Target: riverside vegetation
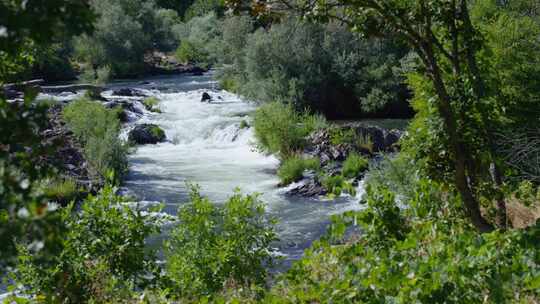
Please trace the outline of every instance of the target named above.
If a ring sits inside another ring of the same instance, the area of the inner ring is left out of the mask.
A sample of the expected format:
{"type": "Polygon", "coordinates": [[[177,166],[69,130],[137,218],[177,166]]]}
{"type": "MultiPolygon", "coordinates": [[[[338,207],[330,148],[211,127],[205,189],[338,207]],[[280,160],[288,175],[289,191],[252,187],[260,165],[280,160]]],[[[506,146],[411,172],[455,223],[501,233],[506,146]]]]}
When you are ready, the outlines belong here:
{"type": "Polygon", "coordinates": [[[176,218],[154,217],[160,206],[145,211],[116,194],[115,187],[125,169],[126,145],[118,139],[118,113],[89,100],[79,100],[64,108],[64,119],[83,146],[84,155],[96,174],[108,181],[98,193],[63,207],[49,203],[57,188],[68,198],[75,187],[46,159],[58,148],[55,142],[44,141],[40,133],[47,121],[48,104],[35,102],[35,92],[27,90],[24,101],[8,101],[0,95],[0,270],[10,275],[13,294],[6,299],[10,303],[448,303],[537,303],[540,299],[540,224],[538,210],[540,195],[538,170],[540,113],[540,8],[536,2],[523,0],[503,2],[493,0],[419,1],[387,0],[351,1],[282,1],[274,3],[229,0],[226,5],[237,16],[226,16],[223,2],[208,0],[182,1],[90,1],[90,7],[78,1],[55,1],[38,5],[9,0],[0,2],[0,11],[8,18],[0,28],[0,83],[5,83],[46,67],[55,57],[41,55],[67,52],[79,60],[84,76],[99,80],[101,74],[128,75],[145,68],[145,56],[156,49],[178,51],[181,61],[223,66],[219,78],[225,87],[263,102],[252,118],[258,149],[275,154],[281,159],[279,174],[285,185],[308,171],[320,171],[319,161],[302,157],[313,133],[326,131],[332,145],[350,144],[355,150],[348,154],[339,173],[321,178],[331,194],[352,190],[347,178],[366,172],[363,210],[333,216],[327,234],[312,245],[290,269],[275,276],[267,270],[276,261],[271,246],[276,237],[273,220],[266,215],[258,196],[234,193],[222,207],[215,206],[193,186],[190,202],[181,207],[176,218]],[[373,153],[374,141],[334,127],[322,117],[344,117],[346,112],[359,116],[409,99],[414,112],[398,154],[370,166],[364,156],[373,153]],[[147,243],[159,230],[165,220],[174,227],[170,238],[164,245],[164,266],[157,263],[155,248],[147,243]],[[527,209],[535,218],[517,228],[515,208],[527,209]]]}

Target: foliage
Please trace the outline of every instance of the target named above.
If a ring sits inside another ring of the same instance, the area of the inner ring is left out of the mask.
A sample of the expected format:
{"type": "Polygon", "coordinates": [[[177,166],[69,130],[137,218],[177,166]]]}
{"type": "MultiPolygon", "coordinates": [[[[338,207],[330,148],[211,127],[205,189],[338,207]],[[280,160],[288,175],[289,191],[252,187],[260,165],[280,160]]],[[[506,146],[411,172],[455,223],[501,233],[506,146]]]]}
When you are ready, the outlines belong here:
{"type": "Polygon", "coordinates": [[[84,148],[84,155],[95,175],[106,177],[110,170],[114,171],[117,178],[121,178],[127,169],[127,157],[128,147],[119,137],[120,128],[118,116],[116,110],[106,109],[101,103],[82,99],[73,102],[64,108],[63,113],[63,117],[69,127],[82,143],[84,148]]]}
{"type": "Polygon", "coordinates": [[[352,183],[343,175],[328,175],[326,176],[322,176],[321,181],[323,186],[328,193],[329,197],[332,198],[339,197],[343,193],[347,193],[352,196],[356,196],[356,190],[352,183]]]}
{"type": "Polygon", "coordinates": [[[159,113],[161,112],[160,107],[159,109],[160,100],[155,97],[148,97],[143,100],[143,104],[148,111],[159,113]]]}
{"type": "Polygon", "coordinates": [[[25,103],[9,103],[0,97],[0,147],[0,182],[0,240],[2,247],[0,254],[0,269],[12,264],[15,253],[15,239],[21,242],[34,243],[39,243],[44,246],[35,255],[53,253],[60,238],[62,227],[57,214],[49,208],[47,201],[42,192],[38,191],[40,181],[53,175],[51,166],[42,160],[48,155],[52,154],[58,143],[54,141],[42,143],[39,135],[41,130],[45,129],[47,119],[46,112],[47,108],[46,104],[31,104],[32,96],[27,94],[25,103]]]}
{"type": "Polygon", "coordinates": [[[354,128],[332,127],[328,129],[331,145],[337,145],[346,144],[351,146],[359,150],[369,153],[373,153],[373,142],[369,134],[358,134],[354,128]]]}
{"type": "Polygon", "coordinates": [[[257,195],[241,195],[238,191],[228,199],[223,207],[217,207],[206,198],[201,196],[198,188],[192,186],[191,201],[180,208],[178,214],[180,224],[172,231],[170,240],[166,243],[167,269],[167,274],[171,282],[170,288],[175,296],[188,298],[192,297],[196,299],[222,291],[228,286],[263,286],[265,282],[267,273],[267,267],[271,265],[273,260],[270,245],[276,238],[273,226],[274,221],[265,218],[264,207],[257,195]]]}
{"type": "Polygon", "coordinates": [[[405,153],[401,153],[395,157],[386,157],[379,162],[372,166],[366,176],[366,182],[375,185],[383,186],[393,193],[396,197],[408,200],[412,199],[415,194],[415,186],[419,181],[421,174],[422,163],[418,163],[409,157],[405,153]]]}
{"type": "Polygon", "coordinates": [[[257,141],[257,147],[263,152],[279,154],[283,160],[298,150],[302,149],[305,144],[305,137],[316,130],[324,127],[325,122],[322,117],[317,115],[313,116],[307,113],[301,114],[295,111],[291,105],[287,105],[278,102],[274,102],[261,105],[254,114],[253,124],[255,131],[255,137],[257,141]]]}
{"type": "Polygon", "coordinates": [[[176,57],[184,63],[191,63],[203,65],[212,65],[216,60],[216,55],[217,43],[221,34],[221,29],[220,22],[215,14],[212,13],[207,15],[195,17],[184,23],[177,24],[173,29],[176,39],[180,40],[180,45],[176,52],[176,57]]]}
{"type": "Polygon", "coordinates": [[[360,174],[368,169],[369,163],[367,159],[360,155],[356,153],[350,153],[347,157],[343,163],[342,173],[345,177],[352,178],[357,178],[360,174]]]}
{"type": "Polygon", "coordinates": [[[76,211],[73,204],[59,211],[68,231],[63,236],[62,247],[59,254],[40,259],[34,256],[28,246],[20,245],[19,267],[15,277],[17,282],[27,287],[26,292],[41,298],[48,303],[71,303],[102,302],[115,296],[115,293],[123,293],[136,287],[144,287],[149,283],[145,277],[156,271],[154,254],[146,248],[146,239],[154,233],[158,232],[159,222],[150,215],[146,215],[136,208],[131,208],[123,203],[122,198],[114,194],[117,189],[107,186],[96,196],[90,196],[82,203],[81,210],[76,211]]]}
{"type": "Polygon", "coordinates": [[[540,186],[535,186],[532,182],[525,180],[519,184],[515,193],[516,198],[525,206],[531,206],[540,203],[540,186]]]}
{"type": "Polygon", "coordinates": [[[145,69],[144,55],[155,47],[166,51],[175,48],[172,29],[176,22],[177,17],[175,12],[157,8],[154,1],[126,0],[127,1],[95,0],[92,2],[92,9],[100,16],[95,24],[96,30],[92,35],[82,35],[75,40],[75,58],[83,62],[87,70],[94,71],[96,79],[98,67],[110,66],[112,76],[134,76],[145,69]]]}
{"type": "Polygon", "coordinates": [[[74,180],[70,178],[65,178],[67,179],[45,180],[42,186],[44,195],[47,199],[64,205],[74,200],[79,197],[82,190],[79,188],[74,180]]]}
{"type": "Polygon", "coordinates": [[[202,64],[207,62],[208,58],[208,54],[204,52],[203,48],[192,43],[188,41],[183,40],[180,45],[176,51],[175,55],[178,60],[185,64],[191,63],[194,64],[202,64]]]}
{"type": "Polygon", "coordinates": [[[41,43],[50,41],[51,37],[60,32],[68,33],[72,34],[91,29],[91,22],[93,18],[93,14],[89,11],[85,3],[60,1],[43,4],[29,3],[28,6],[22,6],[17,1],[9,0],[3,1],[0,5],[0,10],[2,13],[2,20],[6,21],[3,25],[2,34],[0,37],[0,49],[10,51],[14,47],[25,43],[25,39],[30,39],[41,43]],[[63,11],[71,14],[58,14],[63,11]]]}
{"type": "Polygon", "coordinates": [[[523,302],[534,301],[540,294],[538,273],[540,266],[538,254],[540,234],[538,225],[526,230],[497,231],[480,235],[468,224],[461,219],[463,215],[455,207],[455,198],[442,195],[438,186],[425,180],[417,183],[415,198],[406,202],[408,208],[402,209],[397,206],[393,194],[383,187],[371,186],[367,189],[367,210],[358,212],[352,212],[335,219],[328,236],[307,251],[304,258],[294,266],[274,288],[269,298],[282,299],[293,302],[381,303],[385,302],[408,303],[436,303],[523,302]],[[343,236],[348,226],[358,223],[364,232],[358,239],[343,240],[343,236]],[[332,245],[339,240],[341,245],[332,245]]]}
{"type": "Polygon", "coordinates": [[[401,84],[403,79],[395,69],[404,53],[403,48],[388,41],[370,41],[362,39],[337,24],[324,26],[305,23],[293,18],[288,18],[282,22],[273,24],[269,29],[261,28],[251,34],[253,24],[248,17],[241,16],[225,20],[222,34],[220,63],[228,65],[228,69],[218,77],[226,83],[239,83],[238,91],[249,98],[263,102],[269,102],[277,100],[292,102],[298,111],[305,108],[323,113],[329,117],[353,117],[361,114],[361,109],[372,111],[379,110],[389,103],[398,103],[403,100],[405,90],[401,84]]]}
{"type": "Polygon", "coordinates": [[[198,17],[206,15],[210,13],[214,13],[217,15],[223,15],[224,11],[224,0],[194,0],[193,3],[186,12],[185,17],[184,15],[185,20],[189,20],[195,17],[198,17]]]}
{"type": "Polygon", "coordinates": [[[280,179],[282,185],[287,185],[293,182],[295,182],[301,179],[305,170],[311,170],[318,171],[320,168],[320,160],[317,158],[304,158],[297,155],[293,155],[283,161],[280,166],[277,173],[280,179]]]}

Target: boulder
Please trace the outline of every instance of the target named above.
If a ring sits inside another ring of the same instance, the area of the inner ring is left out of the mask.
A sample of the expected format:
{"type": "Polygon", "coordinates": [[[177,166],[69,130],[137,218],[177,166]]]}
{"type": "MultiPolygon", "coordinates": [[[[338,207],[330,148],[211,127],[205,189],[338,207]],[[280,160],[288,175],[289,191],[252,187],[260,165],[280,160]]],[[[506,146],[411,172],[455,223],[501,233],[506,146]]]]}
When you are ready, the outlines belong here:
{"type": "Polygon", "coordinates": [[[130,88],[120,88],[122,89],[115,90],[113,91],[113,95],[119,96],[134,97],[147,97],[147,94],[141,91],[141,90],[130,88]]]}
{"type": "Polygon", "coordinates": [[[155,144],[160,142],[164,142],[166,139],[165,133],[159,126],[152,124],[140,124],[130,131],[128,137],[129,141],[138,144],[155,144]]]}
{"type": "Polygon", "coordinates": [[[212,100],[212,98],[210,94],[206,92],[205,91],[202,95],[201,100],[201,102],[211,102],[212,100]]]}
{"type": "Polygon", "coordinates": [[[303,179],[297,183],[285,193],[288,195],[293,196],[312,197],[316,197],[326,195],[327,191],[322,184],[318,181],[316,177],[316,173],[312,171],[309,171],[303,174],[303,179]]]}

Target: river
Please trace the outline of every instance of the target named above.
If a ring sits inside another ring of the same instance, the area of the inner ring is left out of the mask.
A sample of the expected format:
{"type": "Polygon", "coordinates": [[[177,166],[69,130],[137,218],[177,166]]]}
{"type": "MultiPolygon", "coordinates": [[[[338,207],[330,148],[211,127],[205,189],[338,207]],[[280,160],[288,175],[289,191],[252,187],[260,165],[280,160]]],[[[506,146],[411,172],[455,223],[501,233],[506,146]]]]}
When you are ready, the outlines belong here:
{"type": "MultiPolygon", "coordinates": [[[[180,204],[185,203],[188,199],[188,192],[186,182],[199,184],[202,194],[219,204],[225,202],[237,187],[244,193],[261,193],[261,198],[267,205],[268,214],[278,219],[277,230],[280,240],[276,245],[285,258],[286,264],[301,257],[303,250],[323,234],[329,221],[330,215],[359,208],[359,198],[344,196],[334,200],[293,197],[284,194],[284,189],[277,188],[278,180],[276,174],[278,161],[275,157],[261,154],[254,147],[254,137],[252,128],[240,129],[241,120],[249,120],[248,115],[256,109],[256,104],[245,100],[234,94],[219,89],[211,74],[200,76],[177,76],[148,79],[144,82],[117,82],[110,88],[125,87],[133,87],[150,90],[148,92],[159,99],[162,113],[147,113],[135,123],[153,123],[163,128],[169,141],[161,144],[140,146],[129,157],[130,169],[123,186],[140,201],[151,202],[161,202],[165,204],[164,212],[174,215],[180,204]],[[213,99],[212,103],[204,103],[200,101],[203,92],[209,92],[213,99]]],[[[364,192],[360,187],[357,197],[364,192]]]]}
{"type": "MultiPolygon", "coordinates": [[[[302,256],[303,251],[325,232],[331,215],[360,208],[359,197],[364,193],[361,182],[358,188],[356,197],[343,196],[336,199],[291,197],[285,194],[285,189],[279,188],[276,172],[279,162],[275,157],[259,153],[254,147],[254,137],[252,128],[240,128],[242,120],[249,121],[249,114],[255,110],[257,105],[231,93],[219,89],[210,72],[202,76],[188,76],[184,75],[157,77],[134,81],[119,81],[108,85],[103,95],[110,98],[113,89],[127,87],[140,89],[160,100],[161,113],[152,113],[141,109],[144,114],[136,121],[125,126],[125,133],[136,124],[145,123],[157,124],[165,130],[168,141],[160,144],[139,146],[129,157],[129,172],[123,183],[122,191],[133,196],[143,206],[164,203],[163,212],[174,216],[179,206],[189,200],[188,183],[200,185],[201,193],[220,205],[238,188],[244,193],[259,193],[266,206],[267,214],[278,219],[277,230],[279,241],[274,245],[284,260],[279,269],[284,269],[302,256]],[[203,92],[209,92],[213,99],[211,103],[200,102],[203,92]]],[[[41,99],[71,100],[76,97],[72,94],[40,95],[41,99]]],[[[5,287],[0,283],[0,301],[7,295],[5,287]]],[[[169,227],[165,227],[162,235],[154,241],[166,238],[169,227]]]]}

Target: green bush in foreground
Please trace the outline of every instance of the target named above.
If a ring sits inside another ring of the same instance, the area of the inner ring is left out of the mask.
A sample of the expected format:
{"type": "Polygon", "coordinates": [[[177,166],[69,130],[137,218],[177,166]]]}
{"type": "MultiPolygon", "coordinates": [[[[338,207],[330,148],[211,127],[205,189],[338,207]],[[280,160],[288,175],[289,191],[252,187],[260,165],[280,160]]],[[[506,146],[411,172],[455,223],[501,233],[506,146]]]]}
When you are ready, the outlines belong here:
{"type": "Polygon", "coordinates": [[[343,216],[335,217],[328,236],[306,251],[305,257],[295,265],[274,288],[268,298],[275,302],[306,303],[528,303],[534,303],[540,296],[540,224],[524,230],[497,231],[480,234],[464,220],[459,201],[454,196],[444,192],[436,184],[424,180],[416,184],[414,197],[404,203],[408,206],[403,209],[397,206],[395,196],[384,187],[367,186],[367,207],[364,211],[347,213],[343,216]],[[344,239],[344,232],[355,223],[363,229],[362,237],[355,240],[344,239]],[[341,245],[335,245],[337,240],[341,245]]]}
{"type": "Polygon", "coordinates": [[[350,153],[347,157],[343,164],[342,172],[345,177],[352,178],[358,177],[360,173],[361,173],[368,169],[369,163],[367,159],[360,155],[356,153],[350,153]]]}
{"type": "Polygon", "coordinates": [[[95,303],[114,302],[115,297],[134,289],[149,285],[147,275],[156,272],[155,255],[146,246],[147,237],[159,231],[158,220],[124,204],[121,197],[115,195],[115,189],[107,185],[97,196],[89,196],[82,204],[81,210],[76,211],[73,204],[59,211],[67,228],[58,254],[49,256],[45,259],[38,259],[33,255],[32,246],[19,246],[19,261],[18,272],[14,274],[16,282],[27,287],[25,293],[34,295],[44,303],[95,303]]]}
{"type": "Polygon", "coordinates": [[[79,99],[66,106],[63,112],[63,117],[69,127],[81,142],[84,148],[84,155],[89,164],[93,174],[98,176],[105,177],[110,170],[115,171],[115,176],[119,179],[127,171],[127,160],[128,146],[119,138],[120,126],[118,116],[116,110],[107,109],[100,103],[83,99],[79,99]]]}
{"type": "Polygon", "coordinates": [[[216,206],[206,198],[201,196],[197,187],[192,187],[191,202],[181,207],[178,213],[180,223],[171,234],[170,240],[166,243],[167,269],[167,274],[171,283],[169,288],[175,297],[198,298],[217,293],[233,286],[239,287],[264,286],[267,278],[268,267],[273,263],[270,245],[277,238],[273,227],[274,221],[265,219],[265,207],[256,195],[250,195],[244,196],[237,192],[221,207],[216,206]]]}
{"type": "Polygon", "coordinates": [[[305,170],[314,170],[316,171],[320,169],[320,160],[317,158],[303,158],[300,156],[294,155],[284,160],[280,166],[277,173],[280,179],[282,185],[287,185],[293,182],[295,182],[301,179],[305,170]]]}
{"type": "Polygon", "coordinates": [[[279,154],[282,159],[285,159],[304,147],[306,142],[305,137],[315,130],[322,128],[326,125],[325,119],[318,115],[303,114],[296,112],[292,106],[277,102],[271,102],[260,106],[255,113],[253,123],[255,130],[255,135],[257,142],[257,146],[262,152],[279,154]]]}

